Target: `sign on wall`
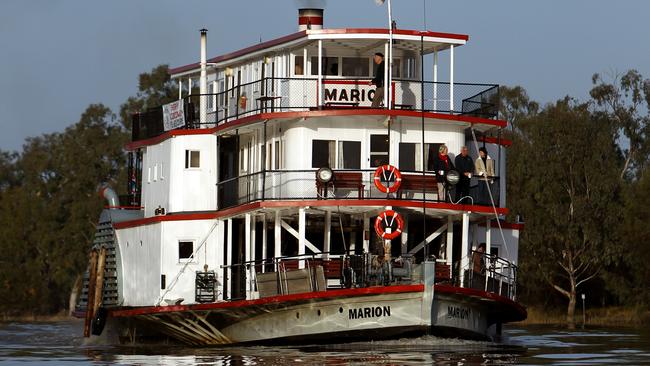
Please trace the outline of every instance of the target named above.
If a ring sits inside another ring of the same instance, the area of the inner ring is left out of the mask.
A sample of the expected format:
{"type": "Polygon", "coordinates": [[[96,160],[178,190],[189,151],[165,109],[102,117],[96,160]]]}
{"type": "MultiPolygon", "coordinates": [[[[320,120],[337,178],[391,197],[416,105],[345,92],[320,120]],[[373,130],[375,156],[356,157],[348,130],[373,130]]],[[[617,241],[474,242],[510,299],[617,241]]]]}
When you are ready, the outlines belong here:
{"type": "Polygon", "coordinates": [[[177,100],[177,101],[163,105],[163,118],[164,130],[167,131],[182,127],[185,125],[185,121],[184,106],[183,100],[177,100]]]}

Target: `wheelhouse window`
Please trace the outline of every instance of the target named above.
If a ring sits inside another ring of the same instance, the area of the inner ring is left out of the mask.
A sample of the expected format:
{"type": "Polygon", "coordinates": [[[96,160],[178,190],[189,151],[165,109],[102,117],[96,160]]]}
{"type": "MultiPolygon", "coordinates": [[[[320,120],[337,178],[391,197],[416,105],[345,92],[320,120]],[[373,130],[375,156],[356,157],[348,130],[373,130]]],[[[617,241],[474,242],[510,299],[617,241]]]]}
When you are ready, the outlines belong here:
{"type": "Polygon", "coordinates": [[[379,167],[377,166],[388,164],[389,139],[388,135],[382,135],[370,135],[370,166],[373,167],[379,167]]]}
{"type": "Polygon", "coordinates": [[[334,167],[335,151],[335,141],[331,140],[312,140],[312,168],[330,167],[330,168],[334,167]]]}
{"type": "Polygon", "coordinates": [[[361,142],[355,141],[339,141],[338,152],[338,169],[360,169],[361,161],[361,142]]]}
{"type": "Polygon", "coordinates": [[[217,103],[218,107],[223,108],[225,105],[225,80],[221,78],[218,82],[218,86],[217,93],[218,91],[217,98],[217,103]]]}
{"type": "Polygon", "coordinates": [[[419,143],[399,143],[399,169],[405,171],[415,171],[421,169],[421,152],[419,143]]]}
{"type": "Polygon", "coordinates": [[[191,261],[192,259],[192,255],[194,251],[194,242],[192,241],[179,241],[178,244],[178,254],[179,262],[184,262],[191,261]]]}
{"type": "MultiPolygon", "coordinates": [[[[339,61],[338,57],[322,57],[322,70],[321,74],[328,76],[339,76],[339,61]]],[[[318,75],[318,58],[319,57],[315,56],[311,58],[311,75],[318,75]]]]}
{"type": "Polygon", "coordinates": [[[195,168],[200,168],[200,151],[194,150],[186,150],[185,153],[185,167],[186,169],[195,168]]]}
{"type": "Polygon", "coordinates": [[[365,57],[342,57],[342,76],[353,77],[368,77],[370,74],[370,63],[369,58],[365,57]]]}
{"type": "Polygon", "coordinates": [[[393,58],[392,63],[392,77],[395,78],[400,78],[401,76],[401,60],[397,58],[393,58]]]}
{"type": "Polygon", "coordinates": [[[295,56],[294,59],[294,75],[304,75],[304,68],[305,70],[304,63],[305,61],[303,56],[295,56]]]}

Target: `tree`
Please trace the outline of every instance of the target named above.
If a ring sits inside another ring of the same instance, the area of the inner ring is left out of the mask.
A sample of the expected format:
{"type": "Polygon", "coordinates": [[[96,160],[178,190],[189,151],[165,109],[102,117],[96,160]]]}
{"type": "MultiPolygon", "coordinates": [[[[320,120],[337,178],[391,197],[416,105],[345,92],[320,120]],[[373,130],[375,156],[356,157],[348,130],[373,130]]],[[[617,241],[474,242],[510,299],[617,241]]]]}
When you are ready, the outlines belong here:
{"type": "Polygon", "coordinates": [[[622,75],[615,75],[611,83],[606,82],[599,74],[593,74],[592,81],[595,86],[591,89],[590,94],[596,105],[601,108],[599,112],[607,115],[616,122],[616,136],[622,133],[627,140],[628,147],[624,149],[625,163],[620,172],[620,179],[625,178],[627,173],[637,178],[648,163],[650,152],[650,116],[648,112],[650,108],[650,79],[644,79],[637,70],[630,70],[622,75]]]}
{"type": "Polygon", "coordinates": [[[517,168],[508,173],[515,176],[516,186],[510,188],[519,192],[510,201],[513,212],[522,212],[526,220],[526,229],[522,233],[520,242],[521,252],[529,264],[535,263],[539,275],[554,289],[568,300],[567,313],[567,324],[573,328],[577,291],[582,284],[597,276],[603,267],[621,255],[612,229],[621,210],[620,182],[618,175],[622,160],[614,136],[615,124],[605,116],[590,113],[588,104],[577,104],[568,97],[544,108],[540,113],[520,119],[509,156],[509,165],[517,168]]]}
{"type": "Polygon", "coordinates": [[[518,124],[521,119],[537,114],[539,108],[539,104],[529,98],[526,91],[523,87],[519,86],[510,87],[506,86],[501,86],[499,89],[500,101],[499,114],[500,112],[500,118],[507,121],[512,133],[518,132],[518,124]]]}
{"type": "Polygon", "coordinates": [[[125,103],[120,106],[120,116],[123,126],[127,129],[131,129],[131,116],[133,113],[146,111],[147,109],[159,107],[178,98],[178,84],[171,80],[169,73],[169,66],[163,64],[153,68],[150,73],[143,73],[139,75],[139,83],[137,96],[129,97],[125,103]]]}

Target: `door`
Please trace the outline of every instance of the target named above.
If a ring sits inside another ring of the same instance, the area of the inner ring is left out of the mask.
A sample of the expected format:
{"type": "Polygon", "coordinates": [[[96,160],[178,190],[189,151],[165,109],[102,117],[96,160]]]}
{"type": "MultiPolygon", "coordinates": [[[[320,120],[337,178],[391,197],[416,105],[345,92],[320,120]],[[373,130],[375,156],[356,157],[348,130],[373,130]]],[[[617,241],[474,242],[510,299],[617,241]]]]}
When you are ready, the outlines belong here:
{"type": "Polygon", "coordinates": [[[241,204],[249,202],[256,199],[258,195],[256,183],[259,177],[253,173],[255,172],[254,134],[245,134],[243,135],[239,135],[239,164],[238,168],[239,184],[239,203],[241,204]]]}

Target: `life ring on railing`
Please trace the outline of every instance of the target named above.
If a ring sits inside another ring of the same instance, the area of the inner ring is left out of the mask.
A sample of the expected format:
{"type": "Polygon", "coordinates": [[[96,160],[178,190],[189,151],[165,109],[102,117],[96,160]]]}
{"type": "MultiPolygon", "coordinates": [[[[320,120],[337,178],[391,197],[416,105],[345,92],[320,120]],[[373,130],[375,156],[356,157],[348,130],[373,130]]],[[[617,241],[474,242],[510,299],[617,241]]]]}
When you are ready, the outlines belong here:
{"type": "Polygon", "coordinates": [[[386,210],[379,215],[375,221],[375,231],[381,238],[385,239],[390,240],[394,239],[400,235],[404,227],[404,222],[402,218],[398,213],[393,210],[386,210]],[[396,228],[392,230],[393,223],[396,223],[396,228]],[[391,232],[389,233],[387,232],[386,228],[391,228],[391,232]]]}
{"type": "Polygon", "coordinates": [[[389,165],[383,165],[378,167],[375,171],[374,176],[374,183],[378,190],[384,193],[392,193],[396,192],[399,188],[402,180],[401,176],[401,172],[395,166],[389,165]],[[394,184],[391,186],[386,185],[385,187],[382,183],[382,179],[388,183],[394,176],[394,184]]]}

